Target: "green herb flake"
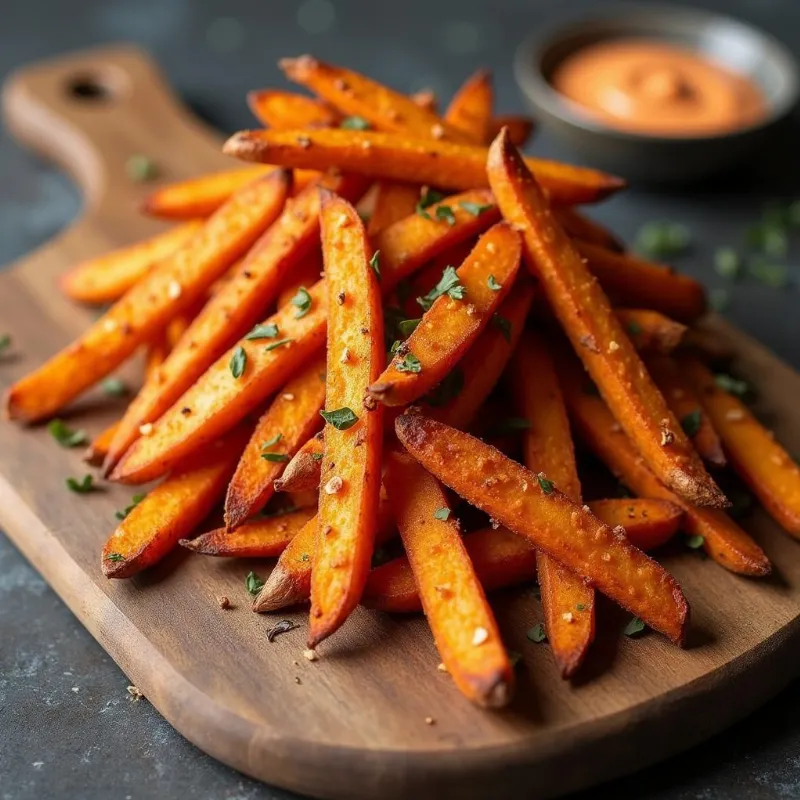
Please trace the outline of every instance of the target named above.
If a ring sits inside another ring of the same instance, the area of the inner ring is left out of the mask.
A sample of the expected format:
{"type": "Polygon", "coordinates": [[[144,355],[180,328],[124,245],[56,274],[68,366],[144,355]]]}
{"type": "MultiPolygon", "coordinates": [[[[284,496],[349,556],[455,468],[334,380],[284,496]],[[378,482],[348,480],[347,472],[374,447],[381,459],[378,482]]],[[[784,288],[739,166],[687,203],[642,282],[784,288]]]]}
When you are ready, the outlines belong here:
{"type": "Polygon", "coordinates": [[[307,553],[303,553],[300,559],[300,560],[304,562],[308,562],[310,559],[310,555],[307,553]]]}
{"type": "Polygon", "coordinates": [[[446,405],[452,400],[460,394],[463,389],[465,380],[463,371],[459,367],[455,367],[451,372],[447,374],[443,380],[426,395],[426,401],[430,406],[437,407],[441,407],[446,405]]]}
{"type": "Polygon", "coordinates": [[[512,669],[516,668],[521,662],[523,658],[522,654],[520,652],[508,649],[507,652],[507,656],[512,669]]]}
{"type": "Polygon", "coordinates": [[[481,204],[469,201],[460,201],[458,205],[468,213],[474,216],[478,216],[483,213],[495,207],[493,204],[481,204]]]}
{"type": "Polygon", "coordinates": [[[73,493],[84,494],[91,492],[96,488],[91,474],[87,474],[80,480],[70,477],[65,480],[67,486],[73,493]]]}
{"type": "Polygon", "coordinates": [[[245,579],[245,587],[249,594],[254,597],[258,595],[264,585],[264,581],[254,572],[252,571],[248,573],[245,579]]]}
{"type": "Polygon", "coordinates": [[[344,129],[365,131],[371,128],[370,122],[362,117],[355,115],[344,118],[340,124],[340,128],[344,129]]]}
{"type": "Polygon", "coordinates": [[[730,307],[731,299],[731,294],[729,290],[725,289],[712,289],[709,294],[709,305],[717,312],[722,313],[730,307]]]}
{"type": "Polygon", "coordinates": [[[544,494],[548,495],[553,493],[554,489],[554,483],[546,478],[542,472],[536,476],[538,483],[544,494]]]}
{"type": "Polygon", "coordinates": [[[531,641],[535,643],[542,643],[547,640],[547,636],[544,624],[540,623],[530,628],[526,633],[526,637],[531,641]]]}
{"type": "Polygon", "coordinates": [[[389,355],[393,358],[403,344],[403,340],[395,340],[392,344],[389,349],[389,355]]]}
{"type": "Polygon", "coordinates": [[[717,387],[739,398],[744,398],[752,393],[752,388],[748,382],[735,378],[728,374],[722,373],[715,374],[715,382],[717,387]]]}
{"type": "Polygon", "coordinates": [[[426,219],[433,220],[426,209],[442,200],[444,195],[429,188],[425,187],[422,192],[420,198],[415,207],[415,212],[426,219]]]}
{"type": "Polygon", "coordinates": [[[428,311],[436,300],[440,297],[446,294],[453,299],[459,301],[464,299],[466,289],[462,284],[455,268],[451,266],[447,266],[444,270],[441,278],[433,289],[424,296],[417,298],[417,303],[422,307],[424,311],[428,311]]]}
{"type": "Polygon", "coordinates": [[[293,341],[293,338],[284,338],[270,344],[264,348],[264,352],[268,352],[285,345],[293,341]]]}
{"type": "Polygon", "coordinates": [[[499,291],[502,289],[502,285],[497,282],[494,275],[490,275],[487,280],[487,284],[489,289],[493,291],[499,291]]]}
{"type": "Polygon", "coordinates": [[[414,373],[420,373],[422,370],[422,365],[418,357],[409,351],[401,360],[396,363],[395,367],[399,372],[414,373]]]}
{"type": "Polygon", "coordinates": [[[324,455],[323,453],[313,453],[311,456],[314,461],[320,461],[323,459],[324,455]]]}
{"type": "Polygon", "coordinates": [[[295,295],[290,302],[296,307],[299,308],[294,318],[302,318],[310,311],[312,304],[312,299],[306,288],[300,287],[295,295]]]}
{"type": "Polygon", "coordinates": [[[689,438],[693,438],[700,430],[702,423],[702,413],[699,409],[695,409],[683,417],[680,421],[681,426],[683,430],[689,438]]]}
{"type": "Polygon", "coordinates": [[[697,550],[703,547],[705,542],[705,537],[701,535],[690,535],[685,540],[686,546],[690,549],[697,550]]]}
{"type": "Polygon", "coordinates": [[[235,379],[239,379],[244,374],[247,361],[247,356],[246,352],[242,346],[237,346],[235,349],[229,365],[231,373],[235,379]]]}
{"type": "Polygon", "coordinates": [[[125,560],[125,558],[122,554],[118,553],[109,553],[104,559],[113,562],[121,562],[125,560]]]}
{"type": "Polygon", "coordinates": [[[408,319],[400,321],[397,326],[399,332],[403,337],[408,338],[416,329],[421,321],[421,317],[416,319],[408,319]]]}
{"type": "Polygon", "coordinates": [[[0,338],[0,353],[2,353],[9,348],[12,342],[12,337],[8,334],[3,334],[0,338]]]}
{"type": "Polygon", "coordinates": [[[588,607],[584,604],[580,603],[576,605],[576,610],[580,612],[582,612],[586,611],[588,607]]]}
{"type": "Polygon", "coordinates": [[[273,452],[261,452],[261,458],[269,462],[282,463],[288,462],[290,459],[289,455],[273,452]]]}
{"type": "Polygon", "coordinates": [[[633,617],[622,629],[622,633],[626,636],[631,637],[635,637],[644,632],[647,626],[642,620],[637,617],[633,617]]]}
{"type": "Polygon", "coordinates": [[[330,411],[320,411],[320,413],[327,423],[331,425],[338,430],[342,431],[350,428],[358,421],[358,417],[348,406],[330,411]]]}
{"type": "Polygon", "coordinates": [[[788,251],[788,234],[783,226],[768,221],[755,224],[746,230],[745,240],[748,247],[753,250],[772,258],[784,258],[788,251]]]}
{"type": "Polygon", "coordinates": [[[689,229],[684,225],[667,222],[649,222],[642,226],[636,235],[636,248],[650,256],[665,258],[678,256],[686,252],[691,242],[691,235],[689,229]]]}
{"type": "Polygon", "coordinates": [[[717,249],[714,255],[714,266],[716,273],[727,279],[734,280],[740,277],[742,269],[742,264],[741,259],[737,252],[731,247],[723,247],[717,249]]]}
{"type": "Polygon", "coordinates": [[[147,495],[145,493],[133,495],[131,504],[130,504],[121,511],[115,512],[115,517],[120,521],[125,519],[137,505],[143,501],[147,495]]]}
{"type": "Polygon", "coordinates": [[[445,507],[441,507],[434,512],[433,517],[438,520],[445,521],[449,519],[451,512],[449,508],[445,507]]]}
{"type": "Polygon", "coordinates": [[[281,433],[277,433],[275,436],[261,444],[261,449],[262,451],[274,446],[283,438],[281,433]]]}
{"type": "Polygon", "coordinates": [[[129,387],[120,378],[114,377],[109,377],[103,381],[101,385],[104,393],[110,396],[115,396],[117,397],[126,396],[130,391],[129,387]]]}
{"type": "Polygon", "coordinates": [[[269,338],[275,338],[279,332],[278,325],[271,323],[266,324],[258,324],[245,336],[245,340],[257,340],[269,338]]]}
{"type": "Polygon", "coordinates": [[[435,216],[437,221],[444,221],[450,226],[455,225],[457,220],[451,206],[441,205],[436,208],[435,216]]]}
{"type": "Polygon", "coordinates": [[[497,313],[494,313],[492,317],[492,324],[499,328],[503,336],[509,344],[511,343],[512,329],[512,325],[511,321],[497,313]]]}
{"type": "Polygon", "coordinates": [[[155,162],[147,156],[140,154],[129,156],[125,166],[126,172],[129,178],[135,182],[147,182],[156,179],[159,175],[159,169],[155,162]]]}
{"type": "Polygon", "coordinates": [[[749,276],[770,288],[779,289],[785,288],[789,284],[790,280],[789,272],[786,266],[770,263],[762,259],[755,259],[748,264],[747,272],[749,276]]]}
{"type": "Polygon", "coordinates": [[[88,436],[85,430],[81,429],[74,430],[69,428],[61,419],[53,419],[48,424],[48,430],[51,435],[62,447],[71,448],[86,444],[88,441],[88,436]]]}
{"type": "Polygon", "coordinates": [[[373,271],[378,281],[381,281],[380,260],[380,250],[376,250],[372,256],[369,262],[369,266],[373,271]]]}

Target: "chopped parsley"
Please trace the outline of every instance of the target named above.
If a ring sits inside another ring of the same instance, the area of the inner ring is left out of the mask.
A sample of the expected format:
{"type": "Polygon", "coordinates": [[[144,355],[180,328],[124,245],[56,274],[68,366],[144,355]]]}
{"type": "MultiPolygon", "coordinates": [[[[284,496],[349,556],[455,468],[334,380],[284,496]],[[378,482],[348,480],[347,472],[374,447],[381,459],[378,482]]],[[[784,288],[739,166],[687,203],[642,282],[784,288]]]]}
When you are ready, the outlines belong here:
{"type": "Polygon", "coordinates": [[[416,319],[408,319],[400,321],[397,326],[399,333],[406,338],[412,334],[416,329],[421,321],[421,317],[416,319]]]}
{"type": "Polygon", "coordinates": [[[538,483],[544,494],[548,495],[553,493],[554,489],[554,483],[546,478],[543,474],[536,475],[538,483]]]}
{"type": "Polygon", "coordinates": [[[634,617],[623,627],[622,632],[625,636],[634,637],[644,632],[647,626],[642,620],[637,617],[634,617]]]}
{"type": "Polygon", "coordinates": [[[580,612],[586,611],[588,607],[584,604],[580,603],[576,605],[576,610],[580,612]]]}
{"type": "Polygon", "coordinates": [[[133,495],[131,504],[126,507],[121,511],[115,512],[115,515],[118,520],[124,520],[138,504],[142,502],[146,498],[146,493],[133,495]]]}
{"type": "Polygon", "coordinates": [[[511,343],[512,327],[511,321],[497,313],[494,313],[492,317],[492,324],[499,328],[503,336],[509,344],[511,343]]]}
{"type": "Polygon", "coordinates": [[[684,225],[667,222],[649,222],[642,226],[636,236],[636,248],[647,255],[654,257],[667,258],[682,255],[688,248],[691,241],[691,235],[689,229],[684,225]]]}
{"type": "Polygon", "coordinates": [[[714,267],[716,272],[721,276],[728,279],[734,280],[741,276],[742,263],[739,255],[732,247],[723,247],[717,249],[714,255],[714,267]]]}
{"type": "Polygon", "coordinates": [[[247,361],[247,356],[246,352],[242,346],[237,346],[235,349],[229,365],[231,373],[236,380],[244,374],[247,361]]]}
{"type": "Polygon", "coordinates": [[[530,628],[526,633],[526,637],[531,641],[535,643],[542,643],[547,640],[547,636],[544,624],[540,623],[530,628]]]}
{"type": "Polygon", "coordinates": [[[9,334],[5,334],[0,337],[0,354],[4,351],[11,345],[12,339],[9,334]]]}
{"type": "Polygon", "coordinates": [[[415,212],[426,219],[433,220],[426,209],[442,200],[444,195],[429,188],[425,187],[415,207],[415,212]]]}
{"type": "Polygon", "coordinates": [[[245,340],[258,340],[268,338],[275,338],[279,332],[278,326],[272,322],[267,324],[258,324],[245,336],[245,340]]]}
{"type": "Polygon", "coordinates": [[[245,587],[249,594],[253,596],[257,596],[263,587],[265,582],[254,572],[252,571],[248,573],[245,579],[245,587]]]}
{"type": "Polygon", "coordinates": [[[702,414],[699,409],[695,409],[681,419],[680,423],[683,430],[690,439],[697,435],[701,427],[702,421],[702,414]]]}
{"type": "Polygon", "coordinates": [[[717,387],[739,398],[744,398],[752,393],[752,387],[746,381],[734,378],[728,374],[722,373],[715,374],[715,382],[717,387]]]}
{"type": "Polygon", "coordinates": [[[267,461],[271,462],[284,463],[289,461],[290,457],[286,454],[283,454],[269,451],[261,453],[261,458],[267,461]]]}
{"type": "Polygon", "coordinates": [[[468,213],[474,216],[478,216],[484,212],[494,208],[494,204],[481,204],[469,201],[460,201],[458,205],[468,213]]]}
{"type": "Polygon", "coordinates": [[[376,250],[370,260],[369,263],[370,268],[372,269],[378,281],[382,280],[381,279],[380,262],[380,250],[376,250]]]}
{"type": "Polygon", "coordinates": [[[705,537],[701,535],[690,535],[685,540],[686,546],[690,549],[695,550],[699,549],[703,547],[705,542],[705,537]]]}
{"type": "Polygon", "coordinates": [[[369,130],[371,126],[370,122],[362,117],[355,115],[344,118],[340,124],[340,128],[351,130],[361,130],[359,131],[369,130]]]}
{"type": "Polygon", "coordinates": [[[109,553],[104,559],[113,562],[121,562],[125,560],[125,558],[122,554],[118,553],[109,553]]]}
{"type": "Polygon", "coordinates": [[[450,226],[455,225],[457,220],[451,207],[446,205],[441,205],[436,208],[435,216],[437,221],[444,221],[450,226]]]}
{"type": "Polygon", "coordinates": [[[320,461],[323,459],[324,455],[323,453],[313,453],[312,455],[311,453],[311,458],[315,461],[320,461]]]}
{"type": "Polygon", "coordinates": [[[284,338],[270,344],[264,348],[264,352],[268,352],[287,344],[294,340],[291,338],[284,338]]]}
{"type": "Polygon", "coordinates": [[[417,303],[422,307],[424,311],[428,311],[436,300],[443,295],[447,295],[453,299],[459,301],[464,299],[466,288],[462,285],[455,268],[451,266],[447,266],[444,270],[441,278],[433,289],[422,297],[417,297],[417,303]]]}
{"type": "Polygon", "coordinates": [[[52,437],[63,447],[70,448],[86,444],[88,440],[88,436],[85,430],[81,429],[74,430],[69,428],[61,419],[52,419],[48,425],[48,430],[52,437]]]}
{"type": "Polygon", "coordinates": [[[312,304],[312,299],[308,291],[304,287],[300,287],[291,301],[292,305],[298,308],[295,318],[302,318],[310,311],[312,304]]]}
{"type": "Polygon", "coordinates": [[[396,364],[396,368],[399,372],[416,373],[420,373],[422,370],[422,365],[417,356],[410,352],[409,352],[396,364]]]}
{"type": "Polygon", "coordinates": [[[147,182],[153,180],[159,176],[159,171],[158,167],[154,161],[145,155],[137,154],[129,157],[126,163],[125,168],[129,178],[135,182],[147,182]]]}
{"type": "Polygon", "coordinates": [[[487,280],[487,285],[489,289],[493,291],[498,291],[502,289],[502,285],[497,282],[494,275],[490,275],[487,280]]]}
{"type": "Polygon", "coordinates": [[[451,512],[449,508],[445,507],[441,507],[434,512],[433,517],[438,520],[445,521],[449,519],[451,512]]]}
{"type": "Polygon", "coordinates": [[[128,386],[120,378],[114,377],[109,377],[102,382],[102,389],[105,394],[119,397],[127,395],[130,391],[128,386]]]}
{"type": "Polygon", "coordinates": [[[261,450],[264,450],[277,444],[282,438],[282,433],[279,433],[267,441],[263,442],[261,445],[261,450]]]}
{"type": "Polygon", "coordinates": [[[358,421],[358,417],[348,406],[330,411],[320,411],[321,415],[328,424],[341,431],[346,430],[353,426],[358,421]]]}
{"type": "Polygon", "coordinates": [[[269,451],[269,448],[275,446],[283,438],[281,433],[279,433],[267,441],[261,444],[261,458],[271,462],[278,462],[282,463],[290,460],[288,455],[269,451]]]}
{"type": "Polygon", "coordinates": [[[80,494],[87,494],[95,489],[92,474],[86,474],[80,481],[72,477],[68,477],[65,482],[70,491],[80,494]]]}

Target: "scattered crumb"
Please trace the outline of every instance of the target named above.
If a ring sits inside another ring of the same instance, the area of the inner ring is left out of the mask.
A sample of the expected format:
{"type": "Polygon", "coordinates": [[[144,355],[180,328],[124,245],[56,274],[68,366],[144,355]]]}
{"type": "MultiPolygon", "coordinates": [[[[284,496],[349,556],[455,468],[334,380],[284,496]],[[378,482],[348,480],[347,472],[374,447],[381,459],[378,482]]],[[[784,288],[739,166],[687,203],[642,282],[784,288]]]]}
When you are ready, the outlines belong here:
{"type": "Polygon", "coordinates": [[[445,136],[445,131],[442,125],[437,123],[432,126],[431,131],[431,136],[435,139],[441,139],[445,136]]]}
{"type": "Polygon", "coordinates": [[[591,513],[591,511],[590,507],[586,504],[585,503],[582,507],[582,509],[584,512],[591,513]]]}
{"type": "Polygon", "coordinates": [[[565,622],[570,623],[574,622],[574,616],[572,612],[568,611],[562,614],[562,618],[565,622]]]}
{"type": "Polygon", "coordinates": [[[217,599],[220,609],[229,609],[232,607],[229,598],[226,596],[219,596],[217,599]]]}
{"type": "Polygon", "coordinates": [[[486,628],[480,626],[475,628],[472,640],[472,645],[479,646],[487,641],[489,637],[489,633],[486,628]]]}
{"type": "Polygon", "coordinates": [[[666,446],[672,444],[674,441],[674,434],[668,426],[669,424],[669,420],[665,419],[660,421],[661,435],[661,446],[666,446]]]}
{"type": "Polygon", "coordinates": [[[174,280],[169,282],[167,289],[167,294],[170,299],[177,299],[181,296],[182,292],[182,286],[178,281],[174,280]]]}
{"type": "Polygon", "coordinates": [[[448,673],[448,669],[444,663],[439,663],[437,666],[437,671],[445,673],[448,673]]]}
{"type": "Polygon", "coordinates": [[[609,342],[608,349],[609,353],[612,353],[617,351],[620,349],[620,345],[615,341],[611,340],[613,341],[609,342]]]}
{"type": "Polygon", "coordinates": [[[302,683],[301,679],[297,676],[295,676],[294,680],[296,684],[300,685],[302,683]]]}
{"type": "Polygon", "coordinates": [[[431,726],[435,724],[435,720],[432,716],[428,716],[426,717],[425,718],[425,724],[431,726]]]}
{"type": "Polygon", "coordinates": [[[725,415],[726,420],[731,421],[739,421],[745,418],[745,412],[741,409],[736,408],[732,408],[727,411],[725,415]]]}
{"type": "Polygon", "coordinates": [[[310,148],[312,144],[311,139],[306,136],[297,136],[297,143],[301,148],[306,149],[310,148]]]}
{"type": "Polygon", "coordinates": [[[343,485],[343,481],[341,477],[337,476],[334,476],[325,484],[324,489],[325,493],[329,495],[337,494],[342,489],[343,485]]]}
{"type": "Polygon", "coordinates": [[[283,400],[288,401],[292,401],[295,399],[295,395],[292,393],[283,393],[282,398],[283,400]]]}
{"type": "Polygon", "coordinates": [[[152,433],[153,429],[153,423],[145,423],[139,426],[139,431],[140,435],[144,436],[148,436],[152,433]]]}
{"type": "Polygon", "coordinates": [[[308,661],[313,662],[317,661],[319,657],[315,650],[311,649],[306,649],[303,651],[303,655],[308,661]]]}
{"type": "Polygon", "coordinates": [[[132,702],[137,702],[145,697],[140,689],[134,685],[127,686],[127,690],[129,698],[132,702]]]}
{"type": "Polygon", "coordinates": [[[295,660],[292,662],[294,666],[300,666],[299,661],[295,660]]]}
{"type": "Polygon", "coordinates": [[[340,363],[347,363],[350,359],[350,353],[349,348],[345,347],[342,352],[340,359],[340,363]]]}

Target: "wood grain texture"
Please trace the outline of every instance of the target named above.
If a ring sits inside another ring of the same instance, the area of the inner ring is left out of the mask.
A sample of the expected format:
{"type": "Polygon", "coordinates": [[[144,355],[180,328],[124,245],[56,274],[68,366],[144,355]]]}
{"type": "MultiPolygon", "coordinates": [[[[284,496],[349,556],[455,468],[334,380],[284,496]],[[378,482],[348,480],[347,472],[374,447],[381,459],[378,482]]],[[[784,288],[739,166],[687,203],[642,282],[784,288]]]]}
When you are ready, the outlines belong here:
{"type": "MultiPolygon", "coordinates": [[[[553,796],[633,770],[695,744],[753,710],[796,676],[800,635],[800,554],[797,543],[779,531],[760,509],[746,524],[775,563],[775,574],[766,581],[744,580],[681,548],[665,562],[681,582],[692,605],[693,623],[688,650],[679,650],[654,634],[633,641],[613,634],[627,619],[600,603],[598,637],[578,681],[562,682],[547,647],[527,641],[524,632],[542,617],[530,589],[503,592],[492,598],[506,643],[522,655],[516,700],[502,713],[486,713],[471,706],[436,668],[439,660],[424,619],[391,617],[359,608],[314,664],[302,658],[307,613],[304,609],[269,619],[252,613],[243,578],[251,568],[264,575],[270,564],[201,558],[181,551],[153,570],[128,582],[109,582],[100,574],[98,553],[115,524],[114,511],[128,504],[132,490],[115,485],[83,497],[67,492],[63,478],[84,473],[80,449],[62,450],[43,428],[27,428],[0,422],[0,525],[147,697],[180,732],[211,755],[270,783],[324,798],[528,798],[553,796]],[[265,632],[273,620],[286,617],[302,626],[268,644],[265,632]],[[235,608],[222,611],[215,598],[228,595],[235,608]]],[[[85,53],[25,70],[11,78],[3,94],[8,125],[22,141],[69,166],[88,196],[84,217],[58,239],[0,275],[0,330],[13,336],[14,346],[0,360],[0,388],[4,389],[84,327],[92,316],[60,297],[52,280],[76,261],[158,230],[158,223],[138,218],[132,211],[153,184],[132,184],[123,173],[128,154],[144,153],[158,161],[168,181],[227,165],[216,149],[219,139],[182,112],[148,59],[127,47],[85,53]],[[78,75],[99,74],[125,89],[114,102],[89,109],[64,98],[64,87],[78,75]]],[[[800,452],[799,376],[750,339],[715,319],[709,322],[737,354],[737,366],[761,391],[760,408],[790,452],[800,452]]],[[[119,414],[119,401],[96,393],[81,400],[70,414],[70,422],[97,433],[119,414]]]]}

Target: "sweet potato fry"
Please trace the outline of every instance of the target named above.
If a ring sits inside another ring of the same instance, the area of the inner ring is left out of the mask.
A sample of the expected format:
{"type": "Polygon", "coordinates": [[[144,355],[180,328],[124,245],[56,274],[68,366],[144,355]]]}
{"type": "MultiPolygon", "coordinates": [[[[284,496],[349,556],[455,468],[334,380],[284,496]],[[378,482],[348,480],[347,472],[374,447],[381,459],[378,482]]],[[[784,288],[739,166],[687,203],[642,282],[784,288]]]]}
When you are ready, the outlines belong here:
{"type": "MultiPolygon", "coordinates": [[[[581,489],[568,417],[552,361],[541,338],[532,331],[525,331],[509,363],[508,376],[516,410],[529,426],[523,433],[525,467],[535,473],[543,472],[564,495],[576,504],[582,504],[581,489]]],[[[537,567],[546,629],[553,653],[563,679],[571,678],[582,663],[594,637],[595,620],[594,609],[594,591],[578,576],[544,553],[538,552],[537,567]]]]}
{"type": "Polygon", "coordinates": [[[322,276],[323,268],[321,252],[315,249],[292,268],[282,283],[280,292],[277,299],[277,307],[280,308],[290,303],[297,296],[299,289],[309,287],[316,283],[322,276]]]}
{"type": "Polygon", "coordinates": [[[478,144],[488,144],[494,101],[494,95],[491,72],[485,70],[478,70],[464,82],[451,100],[444,117],[447,122],[465,134],[467,141],[478,144]]]}
{"type": "Polygon", "coordinates": [[[620,253],[625,251],[625,244],[614,234],[603,226],[570,207],[563,207],[554,210],[554,214],[564,229],[572,238],[591,243],[609,250],[620,253]]]}
{"type": "Polygon", "coordinates": [[[671,409],[698,452],[707,462],[718,467],[725,466],[726,460],[721,441],[709,416],[704,410],[691,381],[675,360],[667,356],[651,356],[646,359],[647,368],[661,391],[671,409]]]}
{"type": "Polygon", "coordinates": [[[404,218],[414,214],[416,206],[420,199],[420,187],[412,183],[381,181],[377,185],[374,207],[368,223],[368,234],[373,237],[386,228],[404,218]]]}
{"type": "Polygon", "coordinates": [[[301,509],[267,518],[248,521],[233,532],[223,528],[204,533],[193,539],[181,539],[178,544],[199,554],[218,557],[258,558],[279,556],[308,521],[314,517],[315,509],[301,509]]]}
{"type": "MultiPolygon", "coordinates": [[[[315,246],[319,229],[319,196],[317,186],[312,184],[299,195],[285,203],[276,203],[273,217],[274,221],[244,259],[237,273],[210,299],[170,354],[160,371],[160,380],[138,394],[126,413],[105,465],[107,475],[138,437],[141,426],[155,421],[191,386],[208,367],[249,330],[276,298],[282,282],[297,262],[315,246]]],[[[320,183],[333,185],[347,194],[359,194],[365,186],[359,179],[326,176],[320,183]]],[[[283,175],[285,198],[290,186],[291,175],[283,175]]]]}
{"type": "Polygon", "coordinates": [[[733,467],[758,498],[772,517],[793,537],[800,538],[800,468],[794,458],[774,439],[774,435],[761,424],[742,401],[718,385],[713,374],[698,360],[688,359],[680,361],[680,369],[686,373],[694,385],[704,409],[718,432],[733,467]]]}
{"type": "Polygon", "coordinates": [[[50,416],[116,368],[142,343],[151,339],[165,327],[170,319],[190,309],[204,294],[215,280],[253,243],[274,214],[275,195],[281,189],[273,177],[269,176],[241,190],[221,209],[179,250],[160,262],[117,303],[72,344],[13,386],[6,397],[9,417],[31,422],[50,416]]]}
{"type": "Polygon", "coordinates": [[[605,292],[619,305],[655,310],[678,321],[690,323],[704,314],[707,307],[705,291],[701,284],[688,276],[679,274],[669,267],[653,263],[626,253],[615,253],[608,249],[589,242],[578,239],[573,243],[581,256],[587,260],[589,269],[599,280],[605,292]]]}
{"type": "Polygon", "coordinates": [[[629,543],[623,531],[616,533],[587,510],[569,500],[541,473],[536,475],[474,437],[418,414],[405,414],[397,418],[395,428],[399,440],[415,459],[458,494],[585,579],[588,584],[601,591],[678,644],[683,643],[690,610],[678,584],[663,568],[629,543]]]}
{"type": "Polygon", "coordinates": [[[318,503],[318,488],[309,490],[288,492],[287,496],[290,502],[291,507],[297,509],[313,509],[316,514],[318,503]]]}
{"type": "Polygon", "coordinates": [[[683,500],[664,486],[649,469],[600,397],[586,390],[586,384],[579,366],[568,359],[559,358],[557,368],[571,417],[581,436],[593,451],[626,486],[638,496],[666,500],[682,508],[685,514],[683,526],[687,533],[703,536],[706,553],[723,567],[735,573],[757,577],[769,574],[772,568],[767,557],[750,536],[725,513],[717,509],[699,508],[683,500]]]}
{"type": "Polygon", "coordinates": [[[84,452],[82,457],[84,462],[92,466],[101,466],[107,455],[109,447],[116,433],[119,423],[119,421],[113,423],[106,428],[92,440],[84,452]]]}
{"type": "Polygon", "coordinates": [[[498,223],[480,238],[476,246],[458,270],[451,269],[439,285],[439,296],[432,301],[415,330],[398,349],[392,361],[368,391],[377,400],[386,405],[397,406],[413,402],[438,384],[453,368],[491,320],[497,308],[512,287],[519,267],[521,252],[520,236],[506,223],[498,223]]]}
{"type": "Polygon", "coordinates": [[[321,463],[324,452],[324,446],[321,433],[310,438],[297,452],[287,464],[281,476],[274,483],[274,491],[279,492],[292,492],[318,489],[320,481],[321,469],[321,463]]]}
{"type": "Polygon", "coordinates": [[[678,493],[697,505],[723,507],[727,501],[708,473],[644,368],[640,359],[615,315],[605,294],[589,272],[580,255],[551,213],[547,199],[504,132],[492,143],[487,167],[494,194],[506,220],[522,230],[529,269],[539,278],[552,309],[613,412],[657,476],[678,493]]]}
{"type": "Polygon", "coordinates": [[[279,129],[292,128],[337,126],[341,120],[341,115],[334,109],[320,100],[295,93],[276,90],[255,90],[247,93],[247,102],[249,109],[264,126],[279,129]]]}
{"type": "Polygon", "coordinates": [[[532,118],[522,115],[509,114],[494,116],[490,122],[488,136],[489,141],[493,140],[500,132],[503,128],[507,128],[510,141],[516,146],[521,148],[525,145],[533,132],[535,128],[535,123],[532,118]]]}
{"type": "MultiPolygon", "coordinates": [[[[464,544],[482,585],[487,592],[530,581],[536,568],[536,551],[527,540],[501,527],[484,529],[465,535],[464,544]]],[[[630,542],[641,549],[649,549],[661,545],[677,532],[684,513],[676,506],[665,501],[636,499],[630,500],[609,499],[590,502],[590,510],[603,522],[611,527],[624,526],[630,542]]],[[[401,557],[383,564],[370,572],[362,599],[363,605],[387,612],[402,613],[419,612],[422,607],[413,574],[407,558],[401,557]]]]}
{"type": "Polygon", "coordinates": [[[210,444],[204,452],[196,454],[183,465],[179,465],[171,476],[152,490],[126,516],[104,546],[101,563],[103,574],[108,578],[128,578],[155,564],[165,556],[205,518],[222,496],[251,430],[245,426],[241,426],[224,437],[210,444]]]}
{"type": "Polygon", "coordinates": [[[361,219],[349,202],[324,192],[320,216],[323,254],[328,295],[328,329],[325,426],[323,432],[325,450],[318,509],[319,527],[312,584],[308,647],[313,648],[337,630],[360,601],[372,557],[381,480],[381,450],[383,438],[382,408],[365,396],[365,390],[379,375],[385,358],[381,297],[377,273],[371,266],[372,254],[361,219]]]}
{"type": "MultiPolygon", "coordinates": [[[[431,139],[410,138],[408,134],[338,129],[302,129],[279,131],[269,129],[237,132],[224,144],[224,152],[243,160],[281,165],[288,167],[323,171],[334,167],[378,179],[414,182],[456,191],[487,187],[486,165],[487,149],[481,146],[431,139]]],[[[577,204],[601,200],[624,186],[623,180],[596,170],[535,158],[526,158],[525,162],[548,191],[553,202],[559,204],[577,204]]]]}
{"type": "Polygon", "coordinates": [[[66,295],[75,301],[91,304],[104,304],[116,302],[140,279],[147,273],[154,264],[172,254],[198,232],[202,225],[202,220],[191,220],[147,239],[102,255],[79,264],[60,277],[59,284],[66,295]]]}
{"type": "Polygon", "coordinates": [[[228,530],[233,530],[264,507],[274,493],[273,482],[280,476],[285,464],[308,438],[321,428],[323,421],[319,413],[325,402],[325,359],[321,356],[312,361],[281,390],[259,421],[238,465],[227,491],[225,503],[225,522],[228,530]]]}
{"type": "Polygon", "coordinates": [[[298,58],[284,58],[279,61],[279,66],[289,79],[306,87],[335,107],[345,116],[357,116],[367,121],[378,130],[389,131],[403,131],[418,137],[444,138],[456,142],[469,140],[461,132],[431,111],[423,108],[406,95],[395,91],[354,71],[319,61],[311,56],[306,55],[298,58]]]}
{"type": "Polygon", "coordinates": [[[513,674],[495,619],[462,541],[457,522],[448,518],[450,511],[447,495],[439,482],[407,454],[395,450],[387,456],[385,468],[385,483],[389,499],[427,618],[442,660],[460,691],[471,700],[481,706],[494,708],[503,706],[509,701],[513,686],[513,674]]]}
{"type": "Polygon", "coordinates": [[[634,346],[639,352],[668,354],[672,352],[680,345],[687,330],[686,326],[667,317],[659,312],[646,309],[625,309],[619,308],[614,311],[618,319],[634,346]]]}

